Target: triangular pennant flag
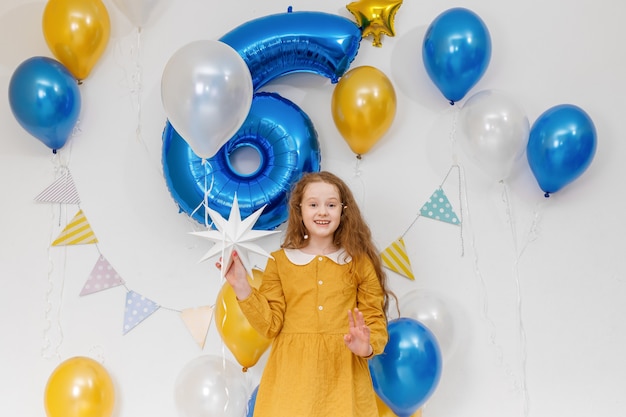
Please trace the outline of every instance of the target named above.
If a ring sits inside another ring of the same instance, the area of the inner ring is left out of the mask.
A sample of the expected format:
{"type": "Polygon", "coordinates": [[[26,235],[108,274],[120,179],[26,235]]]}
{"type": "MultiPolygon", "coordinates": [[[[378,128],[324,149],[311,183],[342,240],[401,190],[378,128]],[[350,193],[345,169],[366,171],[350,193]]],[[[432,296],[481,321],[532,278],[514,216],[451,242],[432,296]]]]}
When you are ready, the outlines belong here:
{"type": "Polygon", "coordinates": [[[213,313],[212,307],[208,306],[204,306],[196,308],[190,308],[186,309],[181,312],[181,317],[192,336],[200,348],[204,348],[205,343],[213,313]]]}
{"type": "Polygon", "coordinates": [[[35,201],[39,202],[48,203],[80,204],[80,198],[71,175],[69,171],[66,171],[65,174],[60,177],[35,197],[35,201]]]}
{"type": "Polygon", "coordinates": [[[412,280],[416,279],[415,278],[412,271],[409,259],[402,236],[386,248],[381,254],[382,261],[385,267],[406,277],[412,280]]]}
{"type": "Polygon", "coordinates": [[[159,309],[159,305],[143,296],[133,291],[128,291],[126,298],[126,302],[124,316],[123,334],[127,333],[152,314],[159,309]]]}
{"type": "Polygon", "coordinates": [[[64,229],[54,242],[53,241],[52,246],[74,245],[83,244],[93,244],[98,242],[98,241],[87,220],[82,210],[79,210],[72,220],[64,229]]]}
{"type": "Polygon", "coordinates": [[[104,256],[101,254],[92,270],[79,295],[83,296],[118,286],[124,283],[122,279],[104,256]]]}
{"type": "Polygon", "coordinates": [[[461,223],[454,212],[450,203],[442,188],[440,186],[432,195],[429,199],[423,206],[420,211],[420,215],[456,225],[460,225],[461,223]]]}

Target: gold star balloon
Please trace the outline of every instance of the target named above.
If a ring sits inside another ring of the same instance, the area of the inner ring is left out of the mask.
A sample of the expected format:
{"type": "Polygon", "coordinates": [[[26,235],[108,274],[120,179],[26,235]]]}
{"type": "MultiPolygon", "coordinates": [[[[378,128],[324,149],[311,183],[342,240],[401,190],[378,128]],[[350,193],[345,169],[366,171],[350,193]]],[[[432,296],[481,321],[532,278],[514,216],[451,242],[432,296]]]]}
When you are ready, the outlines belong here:
{"type": "Polygon", "coordinates": [[[390,36],[395,36],[394,19],[397,11],[402,4],[402,0],[360,0],[347,4],[347,9],[353,14],[362,31],[362,38],[373,35],[373,45],[377,47],[382,47],[381,36],[384,34],[390,36]]]}

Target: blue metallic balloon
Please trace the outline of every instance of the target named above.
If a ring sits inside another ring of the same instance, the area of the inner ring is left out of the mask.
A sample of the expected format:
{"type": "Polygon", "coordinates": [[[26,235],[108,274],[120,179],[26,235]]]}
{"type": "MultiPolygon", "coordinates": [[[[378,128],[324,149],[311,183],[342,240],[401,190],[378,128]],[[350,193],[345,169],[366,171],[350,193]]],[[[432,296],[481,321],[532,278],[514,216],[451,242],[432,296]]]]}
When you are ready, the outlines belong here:
{"type": "Polygon", "coordinates": [[[71,134],[80,114],[81,104],[81,97],[77,82],[73,75],[60,63],[53,59],[45,57],[31,57],[18,66],[12,76],[9,85],[9,98],[10,106],[14,116],[21,126],[29,133],[54,151],[63,147],[71,134]]]}
{"type": "Polygon", "coordinates": [[[257,385],[255,389],[253,391],[247,405],[247,410],[246,417],[253,417],[257,394],[258,392],[259,386],[257,385]]]}
{"type": "Polygon", "coordinates": [[[309,11],[278,13],[251,20],[237,27],[219,39],[238,51],[250,69],[255,90],[280,76],[295,72],[311,72],[327,77],[334,83],[343,75],[357,55],[362,35],[361,30],[353,21],[338,15],[309,11]]]}
{"type": "Polygon", "coordinates": [[[527,158],[531,169],[540,187],[545,193],[546,197],[578,178],[589,166],[595,154],[597,145],[596,129],[593,122],[587,113],[576,105],[562,104],[553,107],[542,113],[531,127],[527,149],[527,158]]]}
{"type": "Polygon", "coordinates": [[[389,321],[388,327],[389,340],[383,353],[372,358],[369,362],[369,366],[375,392],[398,417],[408,417],[414,414],[427,400],[434,392],[441,376],[442,360],[441,352],[437,341],[433,333],[417,320],[405,317],[389,321]]]}
{"type": "Polygon", "coordinates": [[[320,170],[320,149],[316,131],[309,117],[295,104],[277,94],[260,92],[254,95],[249,115],[238,132],[211,158],[204,160],[194,154],[186,142],[168,122],[164,131],[162,160],[166,182],[171,193],[181,210],[201,223],[205,224],[205,213],[202,204],[206,193],[209,207],[228,219],[236,193],[242,218],[246,218],[260,208],[267,205],[254,226],[255,229],[272,230],[288,219],[288,193],[292,186],[305,172],[316,172],[320,170]],[[231,155],[242,147],[249,147],[258,153],[260,161],[257,169],[250,173],[239,172],[231,163],[231,155]]]}
{"type": "Polygon", "coordinates": [[[423,42],[422,57],[428,75],[443,95],[453,104],[463,98],[485,73],[491,58],[491,38],[488,30],[481,18],[473,12],[464,8],[452,8],[438,15],[427,29],[423,42]]]}

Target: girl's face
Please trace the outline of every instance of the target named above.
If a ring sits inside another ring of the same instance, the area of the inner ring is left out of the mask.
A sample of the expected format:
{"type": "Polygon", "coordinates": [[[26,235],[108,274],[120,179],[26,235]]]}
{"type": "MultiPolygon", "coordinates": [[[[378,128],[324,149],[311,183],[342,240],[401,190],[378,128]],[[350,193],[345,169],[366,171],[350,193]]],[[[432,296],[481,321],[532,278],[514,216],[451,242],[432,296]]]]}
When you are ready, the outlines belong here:
{"type": "Polygon", "coordinates": [[[323,182],[314,182],[307,185],[304,191],[301,203],[301,210],[303,222],[311,239],[318,238],[332,238],[340,223],[343,208],[338,189],[334,185],[323,182]]]}

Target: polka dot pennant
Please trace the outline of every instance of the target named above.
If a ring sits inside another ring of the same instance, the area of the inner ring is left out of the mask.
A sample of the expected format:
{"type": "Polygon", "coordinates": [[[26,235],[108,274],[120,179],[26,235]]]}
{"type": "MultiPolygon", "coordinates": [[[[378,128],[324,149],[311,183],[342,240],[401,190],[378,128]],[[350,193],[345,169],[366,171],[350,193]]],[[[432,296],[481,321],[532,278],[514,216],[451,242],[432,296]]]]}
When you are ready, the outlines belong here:
{"type": "Polygon", "coordinates": [[[124,282],[115,270],[104,256],[100,255],[81,291],[80,296],[91,294],[100,291],[105,290],[124,284],[124,282]]]}
{"type": "Polygon", "coordinates": [[[159,309],[159,305],[143,296],[133,291],[128,291],[126,297],[126,301],[124,319],[123,334],[127,333],[152,314],[159,309]]]}
{"type": "Polygon", "coordinates": [[[420,215],[459,226],[461,223],[454,212],[450,203],[442,188],[438,188],[420,210],[420,215]]]}

